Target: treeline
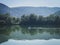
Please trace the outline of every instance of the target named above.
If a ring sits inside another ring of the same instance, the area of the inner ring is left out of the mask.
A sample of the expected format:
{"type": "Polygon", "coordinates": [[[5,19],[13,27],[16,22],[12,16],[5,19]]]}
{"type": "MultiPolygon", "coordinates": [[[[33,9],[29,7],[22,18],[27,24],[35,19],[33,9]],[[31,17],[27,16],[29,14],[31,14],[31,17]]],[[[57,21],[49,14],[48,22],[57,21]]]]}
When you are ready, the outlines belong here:
{"type": "Polygon", "coordinates": [[[46,17],[40,16],[38,16],[34,14],[29,14],[31,15],[25,15],[21,16],[21,20],[20,25],[25,26],[60,26],[60,16],[54,15],[50,15],[46,17]]]}
{"type": "Polygon", "coordinates": [[[21,26],[60,26],[60,16],[54,15],[50,15],[46,17],[41,16],[39,15],[40,16],[33,14],[27,15],[23,15],[19,18],[13,17],[8,14],[3,14],[5,15],[0,15],[0,25],[3,24],[10,25],[17,24],[21,26]]]}
{"type": "Polygon", "coordinates": [[[8,14],[0,14],[0,25],[8,25],[19,24],[18,21],[19,23],[19,18],[16,18],[9,15],[11,14],[6,13],[8,14]]]}

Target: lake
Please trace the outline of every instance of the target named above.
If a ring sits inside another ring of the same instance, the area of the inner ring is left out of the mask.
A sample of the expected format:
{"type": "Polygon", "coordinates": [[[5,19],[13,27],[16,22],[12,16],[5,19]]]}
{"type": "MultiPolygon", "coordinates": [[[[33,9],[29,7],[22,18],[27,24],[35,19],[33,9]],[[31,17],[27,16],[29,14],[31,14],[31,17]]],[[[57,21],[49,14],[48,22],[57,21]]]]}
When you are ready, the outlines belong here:
{"type": "Polygon", "coordinates": [[[0,45],[60,45],[60,28],[56,27],[22,27],[18,25],[13,25],[15,26],[0,26],[0,45]]]}

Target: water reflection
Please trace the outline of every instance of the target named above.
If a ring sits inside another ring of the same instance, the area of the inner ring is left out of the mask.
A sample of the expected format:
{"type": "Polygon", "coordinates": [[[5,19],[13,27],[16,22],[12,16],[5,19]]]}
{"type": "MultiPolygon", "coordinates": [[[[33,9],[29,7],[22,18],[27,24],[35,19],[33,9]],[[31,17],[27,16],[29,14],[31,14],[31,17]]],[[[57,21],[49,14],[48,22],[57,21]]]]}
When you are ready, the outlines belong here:
{"type": "Polygon", "coordinates": [[[29,29],[25,27],[21,27],[17,25],[15,26],[16,25],[12,26],[0,26],[0,43],[4,42],[10,39],[21,40],[30,40],[37,39],[42,40],[43,38],[43,40],[56,39],[60,39],[60,29],[59,28],[51,29],[29,29]]]}
{"type": "Polygon", "coordinates": [[[52,39],[47,41],[48,40],[15,40],[11,39],[6,42],[1,44],[2,45],[60,45],[60,40],[56,39],[52,39]]]}

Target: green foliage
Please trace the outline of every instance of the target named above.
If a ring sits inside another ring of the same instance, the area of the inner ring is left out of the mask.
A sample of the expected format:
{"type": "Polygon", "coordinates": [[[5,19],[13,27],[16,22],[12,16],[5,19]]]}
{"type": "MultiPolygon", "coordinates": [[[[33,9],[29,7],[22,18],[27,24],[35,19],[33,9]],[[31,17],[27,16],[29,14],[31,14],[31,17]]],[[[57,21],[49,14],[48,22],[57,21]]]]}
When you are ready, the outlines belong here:
{"type": "Polygon", "coordinates": [[[23,26],[60,26],[60,16],[52,15],[46,16],[48,17],[39,16],[32,14],[28,15],[30,16],[25,15],[21,16],[21,20],[20,25],[23,26]]]}
{"type": "Polygon", "coordinates": [[[19,18],[11,17],[10,14],[6,13],[8,14],[1,14],[0,17],[0,25],[10,25],[15,24],[19,24],[19,20],[20,22],[19,18]]]}
{"type": "Polygon", "coordinates": [[[26,15],[22,15],[21,18],[12,17],[7,13],[8,14],[0,15],[0,25],[3,24],[9,25],[14,24],[20,24],[22,26],[49,26],[47,27],[52,26],[60,26],[60,16],[54,15],[50,15],[46,17],[40,16],[38,16],[34,14],[26,15]]]}
{"type": "Polygon", "coordinates": [[[11,19],[9,14],[7,13],[8,14],[0,15],[0,25],[3,24],[9,24],[7,25],[11,24],[11,19]]]}
{"type": "Polygon", "coordinates": [[[37,16],[33,14],[30,15],[29,16],[27,15],[28,16],[25,15],[21,16],[21,20],[20,25],[28,26],[32,26],[36,24],[36,22],[37,18],[36,20],[37,16]]]}

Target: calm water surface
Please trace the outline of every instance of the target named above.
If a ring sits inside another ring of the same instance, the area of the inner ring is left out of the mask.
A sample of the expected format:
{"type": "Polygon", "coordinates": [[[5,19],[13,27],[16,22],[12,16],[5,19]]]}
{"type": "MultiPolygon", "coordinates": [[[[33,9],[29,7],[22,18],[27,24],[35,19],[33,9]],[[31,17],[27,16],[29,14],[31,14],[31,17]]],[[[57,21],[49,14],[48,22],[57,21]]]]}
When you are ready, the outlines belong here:
{"type": "Polygon", "coordinates": [[[60,45],[60,28],[56,28],[56,27],[54,28],[50,27],[52,28],[47,27],[49,28],[45,27],[33,27],[35,28],[28,27],[30,28],[26,27],[22,27],[17,25],[15,26],[0,26],[0,45],[60,45]]]}

